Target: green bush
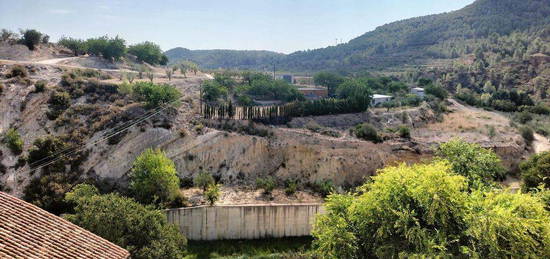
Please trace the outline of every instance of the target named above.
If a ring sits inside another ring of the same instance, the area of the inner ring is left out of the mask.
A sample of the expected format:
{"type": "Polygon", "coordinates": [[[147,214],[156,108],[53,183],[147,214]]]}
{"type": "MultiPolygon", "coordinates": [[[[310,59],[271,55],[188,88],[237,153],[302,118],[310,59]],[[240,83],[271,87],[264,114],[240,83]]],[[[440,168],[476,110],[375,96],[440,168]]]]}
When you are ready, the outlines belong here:
{"type": "Polygon", "coordinates": [[[23,141],[20,135],[15,129],[11,128],[6,132],[6,133],[4,137],[4,142],[13,153],[17,155],[22,153],[23,149],[23,141]]]}
{"type": "Polygon", "coordinates": [[[524,194],[513,194],[505,192],[480,192],[468,193],[468,183],[465,177],[455,174],[448,163],[441,161],[429,164],[405,165],[384,168],[369,182],[359,188],[357,194],[331,195],[325,204],[326,213],[316,217],[313,233],[315,253],[322,258],[459,258],[463,257],[484,258],[539,258],[548,257],[550,241],[550,214],[545,209],[540,199],[524,194]]]}
{"type": "Polygon", "coordinates": [[[211,185],[215,184],[215,180],[211,174],[209,172],[205,171],[200,171],[193,179],[193,185],[198,188],[200,188],[204,191],[206,191],[207,187],[211,185]]]}
{"type": "Polygon", "coordinates": [[[10,71],[7,75],[8,78],[12,78],[17,77],[25,78],[28,76],[28,72],[26,68],[21,65],[15,65],[11,67],[10,71]]]}
{"type": "Polygon", "coordinates": [[[515,120],[522,124],[524,124],[528,123],[528,122],[533,120],[533,117],[531,113],[524,111],[522,112],[516,113],[514,117],[515,120]]]}
{"type": "Polygon", "coordinates": [[[425,87],[425,93],[428,95],[432,95],[438,98],[443,100],[447,98],[448,96],[448,92],[442,86],[433,84],[429,84],[429,85],[425,87]]]}
{"type": "Polygon", "coordinates": [[[159,85],[149,82],[136,82],[133,86],[133,91],[137,96],[140,101],[144,101],[149,108],[154,108],[164,104],[173,103],[179,99],[181,95],[179,91],[173,86],[167,84],[163,84],[159,85]]]}
{"type": "Polygon", "coordinates": [[[405,138],[410,139],[411,137],[410,128],[406,126],[400,126],[398,130],[398,133],[401,138],[405,138]]]}
{"type": "Polygon", "coordinates": [[[332,181],[333,180],[318,180],[311,184],[310,185],[310,186],[314,192],[319,194],[323,197],[326,197],[332,193],[335,189],[334,185],[332,181]]]}
{"type": "Polygon", "coordinates": [[[187,240],[176,227],[168,223],[164,211],[155,210],[148,206],[144,206],[129,198],[123,197],[115,193],[100,195],[95,187],[82,184],[77,186],[66,195],[66,201],[74,205],[74,213],[63,215],[67,220],[96,234],[128,250],[133,258],[139,259],[144,258],[182,258],[186,252],[187,240]]]}
{"type": "Polygon", "coordinates": [[[165,206],[173,201],[179,195],[179,180],[174,162],[167,157],[163,151],[159,150],[147,149],[136,158],[133,165],[132,170],[129,176],[130,180],[129,189],[135,199],[140,202],[146,204],[159,204],[165,206]]]}
{"type": "Polygon", "coordinates": [[[55,91],[55,92],[51,94],[49,101],[49,110],[47,114],[47,115],[50,120],[54,120],[66,110],[70,107],[71,103],[71,97],[69,93],[65,91],[55,91]]]}
{"type": "Polygon", "coordinates": [[[40,80],[35,83],[35,88],[34,92],[36,93],[43,92],[45,90],[47,83],[48,82],[44,80],[40,80]]]}
{"type": "Polygon", "coordinates": [[[263,178],[257,178],[256,181],[256,188],[261,189],[263,189],[264,193],[267,194],[271,194],[274,189],[276,186],[276,182],[274,178],[272,177],[267,177],[263,178]]]}
{"type": "Polygon", "coordinates": [[[220,196],[220,186],[217,184],[210,184],[206,189],[204,192],[204,195],[205,197],[208,201],[211,207],[212,206],[213,206],[220,196]]]}
{"type": "Polygon", "coordinates": [[[523,138],[525,141],[527,145],[531,145],[535,138],[534,139],[534,134],[533,130],[529,127],[528,126],[524,126],[519,128],[520,134],[523,138]]]}
{"type": "Polygon", "coordinates": [[[30,50],[34,50],[35,46],[39,44],[42,38],[42,33],[41,33],[36,30],[32,29],[29,29],[22,31],[22,39],[21,39],[24,45],[26,45],[29,49],[30,50]]]}
{"type": "Polygon", "coordinates": [[[494,180],[503,179],[505,175],[505,170],[501,163],[501,159],[491,150],[483,148],[477,144],[472,143],[468,143],[459,139],[454,139],[446,143],[441,144],[436,151],[436,156],[449,162],[454,172],[467,178],[468,182],[470,188],[476,188],[491,185],[494,180]]]}
{"type": "Polygon", "coordinates": [[[285,182],[285,192],[287,195],[291,195],[295,193],[298,190],[299,182],[297,179],[290,179],[285,182]]]}
{"type": "Polygon", "coordinates": [[[209,102],[213,102],[216,101],[221,98],[226,98],[228,93],[228,92],[227,88],[218,83],[214,80],[208,80],[203,83],[201,87],[202,87],[202,97],[205,101],[209,102]]]}
{"type": "Polygon", "coordinates": [[[545,152],[538,154],[534,155],[527,160],[520,164],[520,168],[522,183],[522,191],[527,192],[533,190],[541,186],[545,188],[550,189],[550,152],[545,152]]]}
{"type": "Polygon", "coordinates": [[[367,123],[357,125],[354,129],[354,132],[356,136],[357,137],[365,140],[375,142],[373,143],[378,143],[382,142],[382,140],[378,134],[377,130],[371,125],[367,123]]]}

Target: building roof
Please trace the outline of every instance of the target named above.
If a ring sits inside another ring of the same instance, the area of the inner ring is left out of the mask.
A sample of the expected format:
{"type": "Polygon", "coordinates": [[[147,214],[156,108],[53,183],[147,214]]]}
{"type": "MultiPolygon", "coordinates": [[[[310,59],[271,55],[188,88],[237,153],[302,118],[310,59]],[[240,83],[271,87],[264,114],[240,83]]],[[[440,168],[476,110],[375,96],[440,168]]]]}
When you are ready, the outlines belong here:
{"type": "Polygon", "coordinates": [[[70,222],[60,217],[54,215],[33,205],[0,191],[0,258],[112,258],[116,259],[129,257],[128,251],[70,222]]]}
{"type": "Polygon", "coordinates": [[[373,94],[372,98],[374,99],[385,98],[393,98],[392,96],[377,94],[373,94]]]}
{"type": "Polygon", "coordinates": [[[419,87],[415,87],[411,89],[413,89],[419,91],[424,91],[424,88],[419,87]]]}

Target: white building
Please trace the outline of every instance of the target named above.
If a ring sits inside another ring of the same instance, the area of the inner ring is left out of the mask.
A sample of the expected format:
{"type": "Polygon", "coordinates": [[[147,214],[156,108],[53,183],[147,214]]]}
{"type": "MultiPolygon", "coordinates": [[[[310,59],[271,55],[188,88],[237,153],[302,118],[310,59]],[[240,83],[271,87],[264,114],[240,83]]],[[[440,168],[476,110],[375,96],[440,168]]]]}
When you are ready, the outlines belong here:
{"type": "Polygon", "coordinates": [[[372,97],[372,102],[370,103],[374,106],[378,106],[377,105],[391,101],[393,98],[392,96],[376,94],[375,93],[372,97]]]}
{"type": "Polygon", "coordinates": [[[416,87],[415,88],[411,88],[411,94],[414,94],[420,97],[424,97],[425,96],[425,92],[424,88],[416,87]]]}

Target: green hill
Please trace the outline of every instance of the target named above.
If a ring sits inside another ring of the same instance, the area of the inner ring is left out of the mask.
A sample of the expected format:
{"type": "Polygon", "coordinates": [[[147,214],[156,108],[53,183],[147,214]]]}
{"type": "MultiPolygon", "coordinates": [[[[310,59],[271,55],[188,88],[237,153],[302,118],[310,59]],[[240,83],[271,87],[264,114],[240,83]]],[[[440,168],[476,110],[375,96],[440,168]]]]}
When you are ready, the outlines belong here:
{"type": "Polygon", "coordinates": [[[224,68],[247,69],[256,69],[263,70],[272,67],[273,60],[277,60],[285,56],[284,54],[268,51],[228,50],[191,50],[183,48],[175,48],[165,52],[165,55],[169,58],[169,62],[172,64],[185,60],[190,60],[198,64],[203,68],[212,69],[224,68]]]}
{"type": "Polygon", "coordinates": [[[550,0],[479,0],[457,11],[402,20],[381,26],[354,39],[345,44],[307,51],[300,51],[287,55],[264,51],[233,51],[227,50],[193,51],[182,49],[169,50],[166,54],[172,62],[184,58],[192,60],[207,68],[246,68],[265,69],[276,61],[278,69],[297,71],[341,70],[348,71],[367,69],[380,69],[405,65],[426,64],[432,59],[451,58],[473,53],[473,49],[468,44],[475,44],[477,40],[487,38],[491,36],[503,36],[518,31],[531,33],[538,31],[550,24],[550,0]]]}

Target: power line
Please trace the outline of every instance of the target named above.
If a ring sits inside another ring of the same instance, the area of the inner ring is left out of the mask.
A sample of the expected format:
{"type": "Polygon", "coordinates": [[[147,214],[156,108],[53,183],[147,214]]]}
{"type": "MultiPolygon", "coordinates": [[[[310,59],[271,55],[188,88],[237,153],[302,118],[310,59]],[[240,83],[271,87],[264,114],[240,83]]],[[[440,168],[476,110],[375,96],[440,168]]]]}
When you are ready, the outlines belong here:
{"type": "MultiPolygon", "coordinates": [[[[39,170],[60,160],[60,159],[68,157],[70,155],[75,154],[84,150],[89,147],[107,140],[129,129],[137,124],[150,118],[158,114],[168,108],[172,104],[182,99],[178,99],[164,105],[164,107],[161,106],[156,109],[160,109],[159,110],[138,119],[129,125],[111,134],[92,142],[84,144],[79,148],[75,150],[64,153],[66,154],[51,155],[47,157],[53,158],[53,157],[57,156],[57,158],[41,164],[31,168],[29,165],[29,172],[33,170],[39,170]]],[[[25,170],[19,170],[15,172],[16,175],[25,170]]],[[[70,149],[77,148],[75,147],[70,149]]]]}

